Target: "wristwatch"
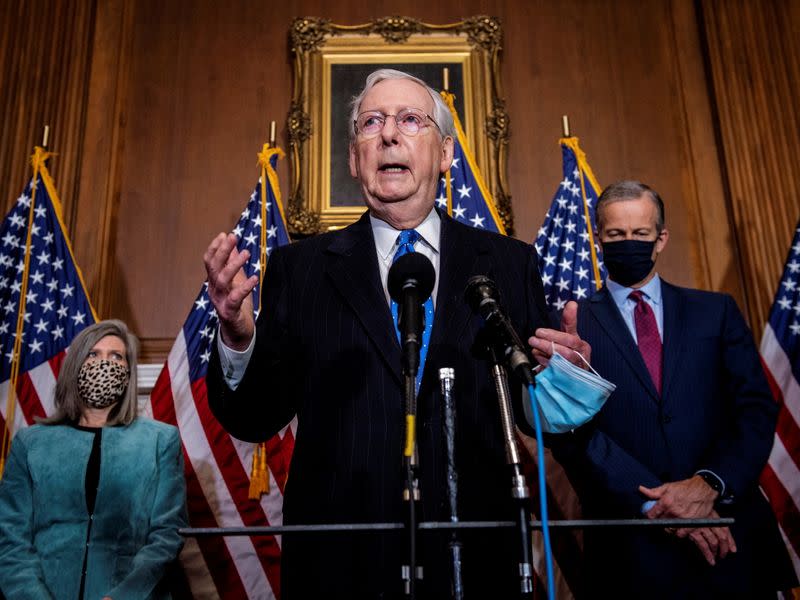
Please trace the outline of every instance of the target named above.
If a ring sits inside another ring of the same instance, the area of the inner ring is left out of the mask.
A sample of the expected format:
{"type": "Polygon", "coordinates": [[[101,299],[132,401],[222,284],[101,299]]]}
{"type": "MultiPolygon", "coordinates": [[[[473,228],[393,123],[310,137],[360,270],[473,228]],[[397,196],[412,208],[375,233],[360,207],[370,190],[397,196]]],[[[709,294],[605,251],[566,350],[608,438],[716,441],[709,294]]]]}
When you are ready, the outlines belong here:
{"type": "Polygon", "coordinates": [[[725,487],[724,483],[717,475],[710,471],[706,470],[698,470],[695,474],[701,477],[712,489],[718,493],[718,499],[721,499],[725,491],[725,487]]]}

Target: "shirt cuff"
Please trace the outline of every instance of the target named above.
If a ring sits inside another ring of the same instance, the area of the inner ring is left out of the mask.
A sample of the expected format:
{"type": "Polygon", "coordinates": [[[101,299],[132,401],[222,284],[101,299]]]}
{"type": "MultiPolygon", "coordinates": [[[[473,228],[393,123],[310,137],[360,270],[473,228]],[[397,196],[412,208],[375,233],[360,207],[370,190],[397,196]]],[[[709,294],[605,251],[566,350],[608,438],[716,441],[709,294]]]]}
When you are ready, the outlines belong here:
{"type": "Polygon", "coordinates": [[[236,390],[243,377],[254,349],[255,339],[255,330],[249,345],[245,350],[239,351],[228,347],[223,341],[218,327],[217,338],[217,343],[223,375],[227,386],[232,390],[236,390]]]}

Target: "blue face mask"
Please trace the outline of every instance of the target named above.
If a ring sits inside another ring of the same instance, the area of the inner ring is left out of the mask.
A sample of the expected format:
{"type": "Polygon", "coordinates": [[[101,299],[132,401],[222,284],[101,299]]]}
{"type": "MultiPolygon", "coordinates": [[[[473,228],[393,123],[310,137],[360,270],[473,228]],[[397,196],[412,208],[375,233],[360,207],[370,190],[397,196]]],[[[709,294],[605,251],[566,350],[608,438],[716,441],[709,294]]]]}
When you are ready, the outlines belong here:
{"type": "Polygon", "coordinates": [[[536,384],[533,391],[535,397],[531,399],[532,411],[538,408],[543,430],[549,433],[563,433],[584,425],[599,412],[616,386],[598,375],[584,358],[584,361],[593,372],[585,371],[571,363],[559,354],[554,352],[547,367],[536,376],[536,384]]]}

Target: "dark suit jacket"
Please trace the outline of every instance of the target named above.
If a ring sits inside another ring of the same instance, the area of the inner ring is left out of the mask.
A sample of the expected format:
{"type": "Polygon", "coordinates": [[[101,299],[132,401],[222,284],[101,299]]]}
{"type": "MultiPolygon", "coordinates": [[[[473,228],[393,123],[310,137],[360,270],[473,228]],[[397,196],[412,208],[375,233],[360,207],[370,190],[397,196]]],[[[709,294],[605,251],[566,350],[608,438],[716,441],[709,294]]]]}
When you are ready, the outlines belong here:
{"type": "Polygon", "coordinates": [[[557,439],[555,451],[574,479],[587,517],[636,518],[646,498],[637,491],[639,485],[650,487],[691,477],[698,469],[710,469],[723,479],[734,499],[730,506],[719,506],[718,513],[738,520],[732,531],[739,551],[710,568],[690,541],[676,539],[659,530],[632,532],[585,532],[586,560],[590,575],[588,590],[613,589],[621,596],[684,597],[727,591],[735,595],[757,593],[758,587],[775,583],[774,573],[788,566],[770,509],[757,488],[757,480],[772,447],[777,408],[768,388],[751,334],[731,296],[676,287],[662,280],[663,310],[663,368],[662,397],[658,395],[635,342],[611,296],[605,288],[579,305],[578,332],[592,347],[592,365],[604,377],[618,386],[594,421],[560,444],[557,439]]]}
{"type": "MultiPolygon", "coordinates": [[[[398,522],[404,519],[402,458],[403,408],[400,349],[381,282],[368,214],[342,231],[322,235],[275,250],[268,263],[254,353],[242,382],[234,393],[222,381],[218,357],[213,357],[208,375],[209,401],[216,417],[235,437],[255,441],[269,438],[297,414],[298,424],[294,453],[284,501],[285,523],[398,522]]],[[[417,421],[422,520],[446,519],[444,460],[438,369],[454,366],[461,515],[463,519],[514,519],[509,476],[505,463],[497,401],[487,367],[472,356],[469,349],[483,322],[472,314],[462,298],[469,276],[484,273],[495,280],[514,325],[526,337],[544,322],[545,306],[533,247],[515,240],[464,226],[442,214],[439,283],[432,337],[419,393],[417,421]]],[[[400,592],[400,569],[407,537],[402,532],[283,537],[283,598],[330,597],[393,597],[400,592]]],[[[477,534],[464,541],[468,589],[516,587],[514,536],[495,542],[496,535],[477,534]]],[[[420,540],[428,598],[449,596],[443,535],[426,532],[420,540]]]]}

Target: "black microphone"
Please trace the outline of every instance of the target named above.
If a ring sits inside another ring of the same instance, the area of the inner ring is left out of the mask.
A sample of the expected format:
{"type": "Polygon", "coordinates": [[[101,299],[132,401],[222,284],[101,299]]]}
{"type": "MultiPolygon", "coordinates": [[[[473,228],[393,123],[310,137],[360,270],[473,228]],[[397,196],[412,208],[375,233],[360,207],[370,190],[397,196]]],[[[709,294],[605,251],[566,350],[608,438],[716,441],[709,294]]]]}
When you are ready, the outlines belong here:
{"type": "Polygon", "coordinates": [[[499,301],[499,292],[494,281],[484,275],[479,275],[469,278],[465,291],[465,300],[475,314],[482,316],[491,332],[493,341],[498,352],[506,361],[511,371],[515,373],[525,384],[534,384],[532,365],[525,347],[506,314],[499,301]]]}
{"type": "Polygon", "coordinates": [[[435,272],[431,261],[421,253],[411,251],[395,260],[388,273],[388,290],[391,297],[398,305],[398,327],[400,331],[401,345],[403,353],[403,368],[405,373],[416,376],[419,365],[419,358],[425,319],[423,304],[431,294],[435,283],[435,272]]]}

